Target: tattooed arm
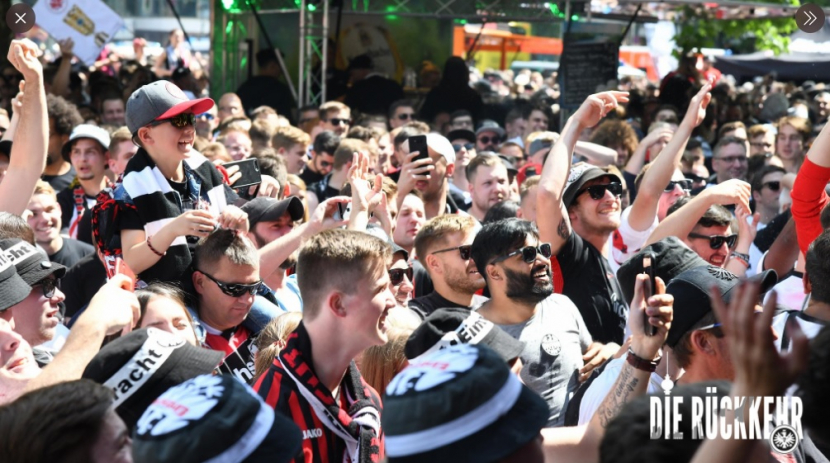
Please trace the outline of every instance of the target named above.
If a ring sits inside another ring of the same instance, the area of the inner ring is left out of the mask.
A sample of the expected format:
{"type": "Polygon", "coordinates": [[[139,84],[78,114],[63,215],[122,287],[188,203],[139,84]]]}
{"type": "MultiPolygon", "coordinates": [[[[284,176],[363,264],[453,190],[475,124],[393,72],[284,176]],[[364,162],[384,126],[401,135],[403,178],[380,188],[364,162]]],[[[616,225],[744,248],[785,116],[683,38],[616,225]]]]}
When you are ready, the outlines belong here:
{"type": "MultiPolygon", "coordinates": [[[[646,392],[650,376],[649,372],[635,368],[626,361],[614,385],[587,426],[572,428],[550,428],[542,430],[546,463],[559,462],[597,462],[599,458],[599,446],[607,426],[620,411],[625,404],[646,392]]],[[[630,323],[632,334],[631,350],[640,358],[652,360],[656,358],[667,336],[673,314],[673,296],[665,294],[665,285],[660,278],[656,279],[657,292],[650,298],[647,307],[643,298],[642,286],[648,277],[639,274],[636,281],[635,294],[631,304],[630,323]],[[647,313],[649,323],[657,328],[655,336],[644,336],[643,311],[647,313]]]]}

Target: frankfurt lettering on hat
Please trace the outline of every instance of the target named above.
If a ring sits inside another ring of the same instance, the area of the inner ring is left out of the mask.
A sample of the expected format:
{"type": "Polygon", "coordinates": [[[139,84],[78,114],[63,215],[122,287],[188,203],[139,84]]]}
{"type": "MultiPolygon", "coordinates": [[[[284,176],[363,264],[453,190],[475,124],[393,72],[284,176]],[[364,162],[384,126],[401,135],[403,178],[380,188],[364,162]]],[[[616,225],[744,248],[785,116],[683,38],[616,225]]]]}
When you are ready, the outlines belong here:
{"type": "Polygon", "coordinates": [[[185,340],[172,334],[153,328],[147,328],[148,337],[140,349],[135,354],[123,367],[104,383],[104,386],[112,388],[115,394],[114,406],[118,407],[147,382],[153,375],[167,360],[176,349],[186,344],[185,340]]]}
{"type": "Polygon", "coordinates": [[[151,406],[146,410],[137,424],[136,432],[141,435],[147,435],[158,436],[170,433],[186,426],[192,421],[199,421],[216,406],[224,391],[221,377],[217,376],[202,375],[170,389],[161,397],[155,400],[151,406]]]}
{"type": "Polygon", "coordinates": [[[449,332],[444,335],[439,342],[438,342],[420,356],[429,355],[438,350],[444,349],[448,347],[460,344],[479,344],[492,331],[495,326],[493,323],[485,319],[476,312],[471,312],[469,316],[461,323],[455,331],[449,332]]]}
{"type": "Polygon", "coordinates": [[[23,241],[16,244],[5,251],[5,255],[11,262],[15,264],[25,260],[31,256],[37,254],[38,252],[36,248],[27,242],[23,241]]]}
{"type": "Polygon", "coordinates": [[[466,372],[472,368],[478,358],[478,350],[467,344],[460,344],[451,349],[441,350],[432,354],[426,359],[421,361],[413,360],[410,365],[395,377],[387,388],[386,395],[399,396],[413,390],[417,392],[428,390],[453,379],[460,373],[466,372]]]}

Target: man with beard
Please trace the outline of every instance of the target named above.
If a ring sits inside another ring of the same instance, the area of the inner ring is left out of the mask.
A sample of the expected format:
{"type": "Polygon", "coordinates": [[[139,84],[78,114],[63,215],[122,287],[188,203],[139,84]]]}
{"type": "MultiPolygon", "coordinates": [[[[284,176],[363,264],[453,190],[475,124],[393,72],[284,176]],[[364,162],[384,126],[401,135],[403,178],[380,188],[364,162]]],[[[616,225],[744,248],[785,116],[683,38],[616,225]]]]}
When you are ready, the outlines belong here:
{"type": "Polygon", "coordinates": [[[69,187],[58,193],[57,197],[62,213],[62,222],[69,237],[91,244],[91,215],[87,213],[95,204],[97,195],[111,183],[106,175],[109,158],[110,137],[106,130],[92,125],[83,124],[76,127],[72,132],[67,143],[63,146],[62,151],[63,158],[71,163],[77,175],[76,180],[69,187]]]}
{"type": "Polygon", "coordinates": [[[344,221],[335,221],[332,216],[339,203],[349,202],[343,197],[333,198],[318,205],[308,222],[298,226],[294,223],[304,217],[304,208],[302,203],[296,196],[280,200],[260,196],[243,205],[241,209],[248,214],[250,228],[247,235],[259,251],[260,259],[260,274],[264,283],[253,305],[252,318],[266,318],[265,323],[273,317],[282,313],[274,310],[276,305],[281,311],[302,311],[303,305],[295,275],[287,276],[285,271],[294,267],[297,251],[304,240],[321,231],[338,226],[343,225],[344,221]]]}
{"type": "Polygon", "coordinates": [[[418,233],[415,239],[416,255],[431,278],[434,288],[431,293],[414,299],[409,302],[409,307],[424,318],[437,309],[455,307],[469,309],[476,309],[488,299],[475,293],[484,288],[485,282],[471,257],[471,249],[477,225],[473,217],[461,215],[441,215],[427,222],[418,233]]]}
{"type": "Polygon", "coordinates": [[[588,371],[584,363],[595,359],[602,346],[593,342],[578,310],[568,297],[553,292],[551,265],[551,244],[540,242],[538,229],[530,222],[519,219],[506,219],[484,225],[472,244],[472,257],[480,274],[484,277],[492,298],[479,308],[479,314],[498,325],[509,334],[525,343],[525,348],[520,357],[524,366],[520,375],[523,382],[546,400],[550,408],[548,427],[562,426],[568,400],[579,384],[580,376],[588,371]]]}

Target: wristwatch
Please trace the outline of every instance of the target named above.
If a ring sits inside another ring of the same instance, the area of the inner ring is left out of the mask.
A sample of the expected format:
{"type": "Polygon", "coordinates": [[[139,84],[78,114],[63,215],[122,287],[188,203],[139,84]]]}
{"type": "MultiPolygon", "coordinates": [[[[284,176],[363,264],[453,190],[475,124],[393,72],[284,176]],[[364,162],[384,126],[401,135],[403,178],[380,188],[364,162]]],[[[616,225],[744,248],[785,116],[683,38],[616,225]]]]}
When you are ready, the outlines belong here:
{"type": "Polygon", "coordinates": [[[748,269],[751,268],[750,260],[750,256],[748,254],[744,254],[739,252],[733,251],[729,256],[737,259],[741,261],[748,269]]]}
{"type": "Polygon", "coordinates": [[[660,361],[662,357],[662,354],[655,359],[651,360],[647,360],[640,357],[636,355],[631,347],[629,347],[628,354],[626,360],[630,365],[636,369],[649,372],[653,372],[656,371],[657,366],[660,361]]]}

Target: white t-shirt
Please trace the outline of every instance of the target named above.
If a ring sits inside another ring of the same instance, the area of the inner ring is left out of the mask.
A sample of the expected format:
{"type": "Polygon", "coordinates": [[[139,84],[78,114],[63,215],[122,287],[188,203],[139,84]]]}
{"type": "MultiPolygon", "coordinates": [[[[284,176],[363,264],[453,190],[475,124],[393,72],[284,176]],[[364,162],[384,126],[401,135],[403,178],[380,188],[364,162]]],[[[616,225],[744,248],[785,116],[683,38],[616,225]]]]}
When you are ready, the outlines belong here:
{"type": "Polygon", "coordinates": [[[620,220],[620,226],[616,232],[611,234],[609,238],[612,251],[612,257],[609,261],[612,271],[616,273],[620,266],[631,257],[638,252],[659,223],[655,215],[653,224],[643,231],[637,231],[632,228],[629,222],[629,218],[631,211],[631,205],[622,212],[620,220]]]}
{"type": "MultiPolygon", "coordinates": [[[[790,310],[802,310],[806,295],[804,292],[803,281],[800,272],[790,275],[786,278],[778,282],[772,289],[776,291],[778,299],[777,298],[778,305],[790,310]]],[[[764,253],[758,264],[758,269],[762,268],[767,253],[764,253]]],[[[772,291],[766,293],[764,300],[765,303],[772,291]]]]}
{"type": "MultiPolygon", "coordinates": [[[[615,383],[625,363],[626,354],[618,359],[611,360],[602,372],[590,385],[583,396],[580,405],[579,420],[578,425],[588,424],[591,419],[615,383]]],[[[665,379],[655,373],[651,373],[646,394],[656,394],[662,392],[661,382],[665,379]]]]}
{"type": "MultiPolygon", "coordinates": [[[[800,312],[794,317],[805,336],[810,340],[816,337],[821,330],[825,325],[822,321],[800,312]]],[[[777,350],[781,352],[781,344],[784,337],[784,331],[789,314],[785,312],[777,315],[773,319],[772,326],[779,338],[774,341],[777,350]]],[[[786,392],[786,396],[792,396],[797,389],[797,385],[791,385],[786,392]]],[[[787,351],[791,351],[792,345],[789,341],[787,351]]]]}

